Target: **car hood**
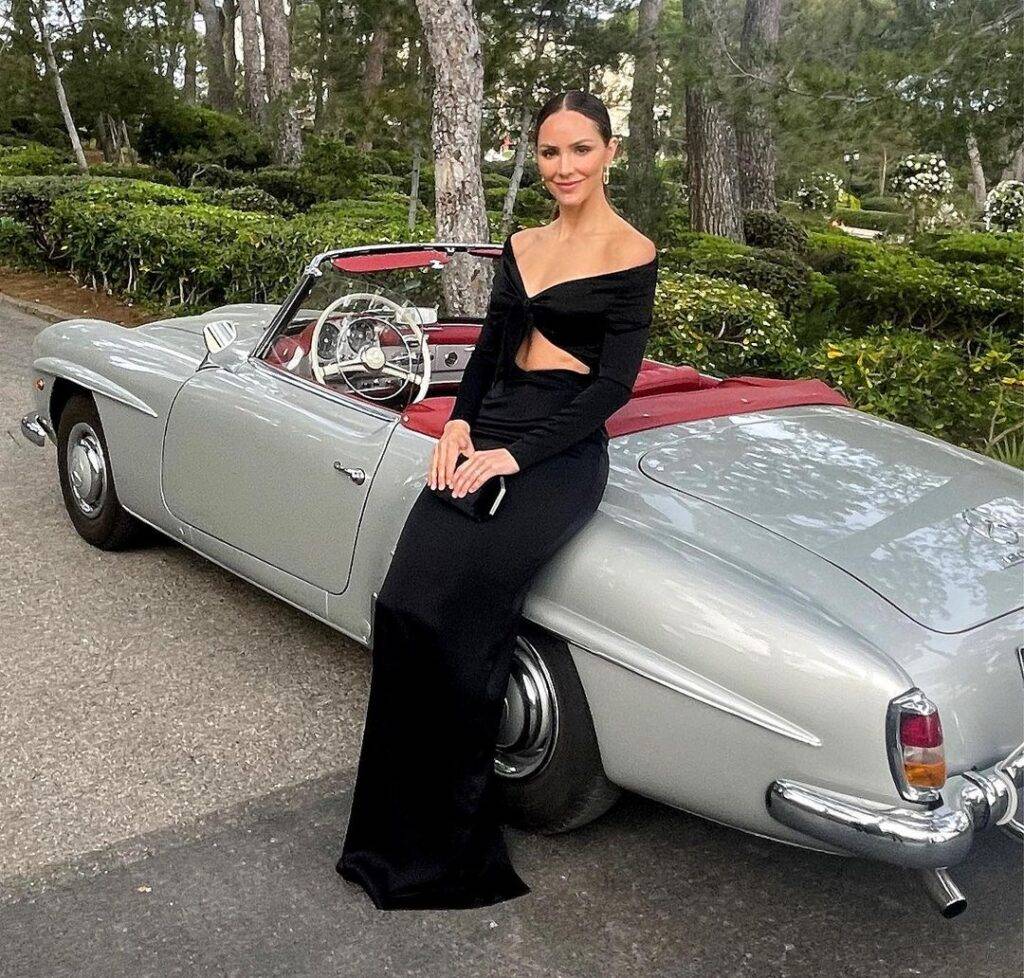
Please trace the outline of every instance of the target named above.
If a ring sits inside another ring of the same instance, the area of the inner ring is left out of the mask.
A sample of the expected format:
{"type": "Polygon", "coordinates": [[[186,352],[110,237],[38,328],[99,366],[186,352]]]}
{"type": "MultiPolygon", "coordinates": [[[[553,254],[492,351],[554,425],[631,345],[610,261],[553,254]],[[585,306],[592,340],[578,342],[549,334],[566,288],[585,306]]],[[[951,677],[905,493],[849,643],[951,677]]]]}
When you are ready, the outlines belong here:
{"type": "Polygon", "coordinates": [[[703,500],[757,524],[820,556],[871,588],[913,620],[937,632],[952,633],[972,628],[1016,609],[1022,605],[1021,568],[1024,557],[1024,475],[1016,469],[909,428],[853,409],[834,409],[791,416],[721,418],[715,427],[680,428],[679,436],[641,455],[638,468],[651,480],[703,500]]]}

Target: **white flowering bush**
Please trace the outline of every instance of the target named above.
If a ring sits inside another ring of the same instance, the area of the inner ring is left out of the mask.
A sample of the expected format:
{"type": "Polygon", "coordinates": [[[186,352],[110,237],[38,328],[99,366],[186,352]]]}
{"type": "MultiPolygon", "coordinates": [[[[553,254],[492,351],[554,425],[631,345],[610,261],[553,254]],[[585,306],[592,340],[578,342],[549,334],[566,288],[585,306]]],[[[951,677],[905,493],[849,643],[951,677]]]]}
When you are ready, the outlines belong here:
{"type": "Polygon", "coordinates": [[[835,207],[843,188],[842,179],[832,171],[816,171],[806,180],[802,179],[800,185],[795,194],[797,201],[802,209],[811,210],[830,211],[835,207]]]}
{"type": "Polygon", "coordinates": [[[962,212],[950,201],[940,201],[930,212],[922,216],[918,226],[923,230],[930,231],[945,228],[967,228],[970,223],[970,216],[962,212]]]}
{"type": "Polygon", "coordinates": [[[953,179],[950,173],[945,159],[936,154],[925,153],[906,156],[895,164],[890,185],[896,195],[910,202],[930,202],[936,204],[949,195],[953,188],[953,179]]]}
{"type": "Polygon", "coordinates": [[[987,195],[984,212],[984,224],[987,231],[1007,231],[1024,230],[1024,182],[1011,180],[1001,182],[991,189],[987,195]]]}

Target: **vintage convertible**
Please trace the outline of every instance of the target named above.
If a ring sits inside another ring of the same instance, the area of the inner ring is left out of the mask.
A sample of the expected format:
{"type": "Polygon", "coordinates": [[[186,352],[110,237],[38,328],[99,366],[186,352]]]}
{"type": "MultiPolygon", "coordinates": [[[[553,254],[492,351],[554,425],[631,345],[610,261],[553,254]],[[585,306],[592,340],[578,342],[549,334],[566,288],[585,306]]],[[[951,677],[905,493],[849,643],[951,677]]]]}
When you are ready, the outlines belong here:
{"type": "MultiPolygon", "coordinates": [[[[1024,739],[1022,476],[1009,466],[857,410],[822,381],[718,376],[646,359],[629,402],[609,420],[611,474],[599,512],[541,572],[526,599],[495,760],[511,822],[545,832],[565,831],[600,816],[624,788],[753,834],[829,853],[864,856],[913,869],[947,917],[967,905],[945,868],[966,858],[976,833],[998,826],[1020,838],[1024,739]]],[[[73,527],[97,548],[122,549],[153,528],[369,647],[373,603],[477,336],[483,315],[448,314],[478,275],[484,297],[499,245],[434,242],[349,248],[317,255],[282,305],[239,304],[130,329],[95,320],[65,320],[39,332],[33,352],[35,410],[22,420],[22,432],[37,444],[55,442],[60,485],[73,527]]]]}

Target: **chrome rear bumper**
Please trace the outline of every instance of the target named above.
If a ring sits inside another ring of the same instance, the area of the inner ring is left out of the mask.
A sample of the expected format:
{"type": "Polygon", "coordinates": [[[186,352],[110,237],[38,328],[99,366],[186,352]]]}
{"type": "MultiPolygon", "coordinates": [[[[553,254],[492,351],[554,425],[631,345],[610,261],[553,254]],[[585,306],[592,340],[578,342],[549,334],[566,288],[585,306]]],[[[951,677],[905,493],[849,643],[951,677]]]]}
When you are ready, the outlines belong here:
{"type": "Polygon", "coordinates": [[[976,832],[998,825],[1015,837],[1024,840],[1024,826],[1019,819],[1020,798],[1024,795],[1024,743],[1001,762],[985,771],[967,771],[947,782],[945,801],[931,809],[888,806],[783,778],[771,783],[765,799],[769,813],[778,821],[809,836],[855,855],[913,868],[933,868],[950,866],[965,859],[976,832]]]}
{"type": "Polygon", "coordinates": [[[47,421],[37,412],[32,412],[21,419],[21,430],[23,435],[37,446],[44,446],[47,436],[55,443],[56,439],[55,434],[47,421]]]}

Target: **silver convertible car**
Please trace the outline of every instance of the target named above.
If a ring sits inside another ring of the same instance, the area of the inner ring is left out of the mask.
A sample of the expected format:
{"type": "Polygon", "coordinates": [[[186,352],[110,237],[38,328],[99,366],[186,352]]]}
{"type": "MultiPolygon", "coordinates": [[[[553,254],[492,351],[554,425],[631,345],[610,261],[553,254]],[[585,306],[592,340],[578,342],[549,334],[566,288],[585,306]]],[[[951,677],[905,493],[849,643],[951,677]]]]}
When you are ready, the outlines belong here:
{"type": "MultiPolygon", "coordinates": [[[[1021,471],[855,408],[822,381],[715,375],[645,359],[630,401],[608,420],[610,476],[600,509],[536,578],[524,606],[495,759],[510,823],[548,833],[568,830],[597,818],[625,789],[756,835],[833,854],[865,857],[912,869],[947,917],[967,906],[946,868],[967,858],[977,833],[998,827],[1020,838],[1024,767],[1024,513],[1021,471]]],[[[159,531],[361,643],[372,646],[373,603],[410,506],[425,484],[428,464],[484,318],[465,296],[486,296],[500,245],[433,242],[348,248],[317,255],[282,305],[239,304],[130,329],[88,318],[59,322],[39,332],[33,351],[34,410],[21,421],[24,434],[39,445],[54,441],[60,485],[72,525],[93,546],[118,550],[159,531]]]]}

